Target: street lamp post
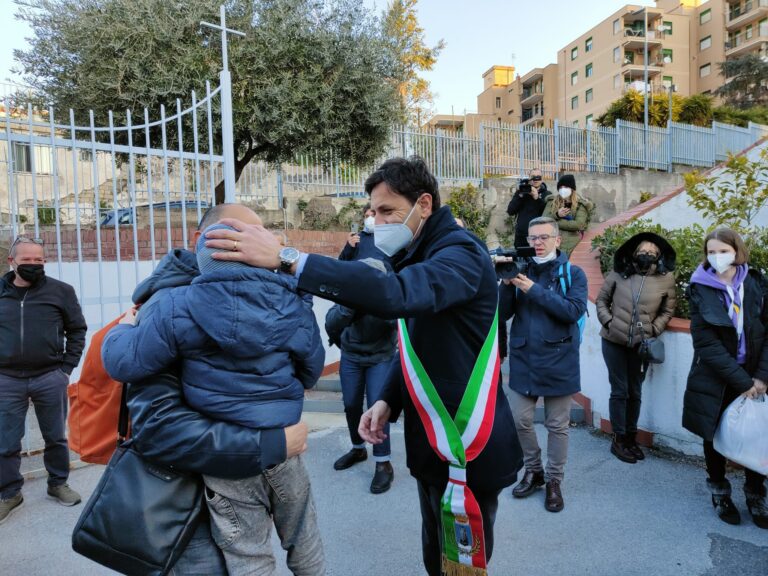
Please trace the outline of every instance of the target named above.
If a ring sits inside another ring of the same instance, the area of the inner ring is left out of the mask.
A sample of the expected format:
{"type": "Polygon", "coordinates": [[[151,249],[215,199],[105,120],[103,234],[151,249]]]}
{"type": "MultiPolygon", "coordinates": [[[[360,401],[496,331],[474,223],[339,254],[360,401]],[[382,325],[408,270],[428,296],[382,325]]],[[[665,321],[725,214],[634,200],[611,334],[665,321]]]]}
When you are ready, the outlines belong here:
{"type": "Polygon", "coordinates": [[[648,97],[648,76],[649,72],[648,67],[648,17],[647,8],[643,8],[644,18],[644,122],[643,143],[644,165],[644,169],[648,171],[647,152],[647,144],[649,124],[648,97]]]}

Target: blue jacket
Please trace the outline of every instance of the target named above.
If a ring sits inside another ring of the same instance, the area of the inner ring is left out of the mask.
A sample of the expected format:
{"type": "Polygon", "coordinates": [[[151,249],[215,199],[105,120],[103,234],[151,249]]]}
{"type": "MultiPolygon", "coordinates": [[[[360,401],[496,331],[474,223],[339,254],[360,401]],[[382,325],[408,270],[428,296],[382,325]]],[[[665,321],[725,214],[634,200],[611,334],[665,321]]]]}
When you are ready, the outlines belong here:
{"type": "Polygon", "coordinates": [[[587,280],[583,270],[571,265],[571,285],[565,296],[561,290],[560,274],[568,260],[566,253],[559,253],[557,259],[544,264],[531,263],[526,276],[535,283],[527,294],[510,285],[500,284],[500,314],[504,322],[514,315],[509,335],[509,346],[510,388],[523,395],[550,397],[568,395],[580,391],[579,336],[578,321],[587,310],[587,280]]]}
{"type": "MultiPolygon", "coordinates": [[[[448,207],[441,207],[427,219],[420,234],[407,249],[393,259],[394,271],[383,272],[360,262],[346,262],[309,254],[299,280],[300,289],[329,298],[342,305],[385,318],[406,318],[411,342],[449,413],[455,415],[481,348],[491,327],[497,307],[497,286],[495,273],[485,246],[457,225],[448,207]]],[[[485,449],[467,468],[468,485],[474,490],[498,490],[513,483],[522,464],[522,455],[508,403],[499,385],[496,399],[493,429],[485,449]]],[[[438,457],[429,445],[426,433],[406,389],[398,355],[392,361],[383,397],[391,407],[393,422],[403,410],[407,460],[412,476],[435,486],[445,486],[448,475],[447,464],[438,457]]]]}
{"type": "Polygon", "coordinates": [[[300,419],[305,389],[314,386],[324,366],[324,351],[310,301],[297,295],[295,278],[256,268],[240,267],[222,270],[196,277],[191,285],[173,289],[158,300],[156,306],[147,313],[136,328],[119,324],[105,338],[102,351],[105,368],[115,380],[133,382],[164,370],[177,360],[181,360],[183,390],[190,406],[214,418],[255,428],[276,428],[296,424],[300,419]]]}

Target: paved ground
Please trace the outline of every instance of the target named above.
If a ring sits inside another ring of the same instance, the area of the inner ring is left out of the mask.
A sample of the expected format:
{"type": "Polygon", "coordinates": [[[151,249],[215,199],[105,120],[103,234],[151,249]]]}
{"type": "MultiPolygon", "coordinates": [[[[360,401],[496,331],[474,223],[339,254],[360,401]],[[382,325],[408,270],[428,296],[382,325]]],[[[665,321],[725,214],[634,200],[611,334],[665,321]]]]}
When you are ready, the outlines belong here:
{"type": "MultiPolygon", "coordinates": [[[[704,483],[704,472],[697,464],[655,454],[636,466],[621,463],[609,454],[607,438],[584,428],[572,428],[571,457],[564,486],[566,509],[558,515],[544,511],[541,491],[525,501],[514,500],[507,489],[501,496],[496,531],[496,548],[491,565],[491,575],[564,576],[577,575],[602,576],[765,576],[768,572],[768,532],[755,527],[746,513],[739,477],[734,500],[745,518],[741,527],[727,526],[714,517],[704,483]]],[[[376,497],[367,491],[374,464],[370,460],[347,471],[334,472],[331,462],[349,447],[341,415],[312,416],[312,435],[306,461],[310,470],[331,576],[421,574],[418,505],[415,484],[404,467],[402,427],[395,426],[392,434],[395,451],[396,480],[391,492],[376,497]]],[[[71,552],[69,544],[70,532],[83,506],[67,509],[45,498],[45,480],[33,478],[25,487],[25,507],[0,528],[0,574],[6,576],[99,575],[112,573],[71,552]]],[[[90,466],[73,471],[71,484],[88,496],[98,480],[102,467],[90,466]]]]}

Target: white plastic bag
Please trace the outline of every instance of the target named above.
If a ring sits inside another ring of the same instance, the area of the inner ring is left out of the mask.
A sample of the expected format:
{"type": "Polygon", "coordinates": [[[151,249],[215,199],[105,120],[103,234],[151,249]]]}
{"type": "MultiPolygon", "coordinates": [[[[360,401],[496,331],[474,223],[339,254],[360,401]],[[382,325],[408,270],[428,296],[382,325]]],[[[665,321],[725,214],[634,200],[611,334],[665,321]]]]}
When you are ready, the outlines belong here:
{"type": "Polygon", "coordinates": [[[729,405],[723,414],[715,434],[713,442],[716,450],[730,460],[756,472],[764,475],[768,474],[768,401],[763,394],[756,400],[748,399],[740,396],[729,405]]]}

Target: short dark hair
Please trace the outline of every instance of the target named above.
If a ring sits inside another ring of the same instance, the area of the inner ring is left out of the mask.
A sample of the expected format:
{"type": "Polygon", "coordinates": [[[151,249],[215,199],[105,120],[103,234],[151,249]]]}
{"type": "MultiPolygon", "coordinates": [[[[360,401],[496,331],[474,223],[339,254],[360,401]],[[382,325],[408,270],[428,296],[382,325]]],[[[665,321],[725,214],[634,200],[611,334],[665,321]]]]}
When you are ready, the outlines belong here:
{"type": "Polygon", "coordinates": [[[370,195],[373,189],[381,183],[385,183],[393,192],[406,198],[415,204],[419,197],[425,193],[431,194],[432,200],[432,207],[434,211],[440,208],[439,184],[430,171],[423,159],[417,156],[406,158],[399,157],[387,160],[365,180],[365,191],[370,195]]]}
{"type": "Polygon", "coordinates": [[[703,249],[704,255],[702,263],[705,269],[710,268],[708,258],[707,245],[710,240],[717,240],[731,246],[735,251],[735,259],[733,264],[737,266],[747,263],[749,258],[749,251],[740,235],[731,228],[716,228],[705,237],[703,249]]]}
{"type": "Polygon", "coordinates": [[[205,211],[198,225],[197,229],[202,230],[222,219],[221,215],[226,209],[226,207],[233,204],[221,203],[210,207],[205,211]]]}
{"type": "Polygon", "coordinates": [[[365,204],[362,209],[362,215],[364,219],[366,214],[369,210],[373,210],[372,209],[370,202],[369,202],[365,204]]]}

